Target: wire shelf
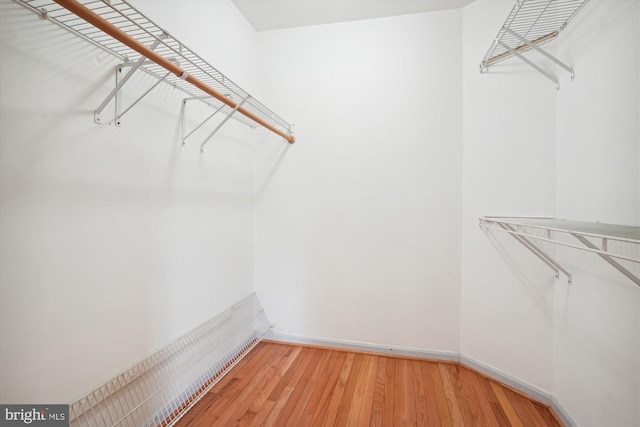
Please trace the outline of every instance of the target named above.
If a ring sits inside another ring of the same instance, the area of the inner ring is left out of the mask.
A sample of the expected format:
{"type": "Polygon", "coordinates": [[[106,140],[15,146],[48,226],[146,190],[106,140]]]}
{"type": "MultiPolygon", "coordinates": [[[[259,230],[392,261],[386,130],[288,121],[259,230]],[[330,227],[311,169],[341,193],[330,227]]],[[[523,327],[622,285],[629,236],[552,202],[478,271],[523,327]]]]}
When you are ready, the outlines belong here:
{"type": "Polygon", "coordinates": [[[514,56],[513,51],[520,53],[529,50],[531,47],[521,39],[529,40],[533,45],[539,46],[556,38],[559,32],[563,30],[571,20],[589,0],[516,0],[516,3],[507,18],[487,52],[480,66],[481,70],[485,71],[492,65],[514,56]],[[514,33],[521,37],[517,37],[514,33]]]}
{"type": "Polygon", "coordinates": [[[634,245],[635,249],[640,248],[640,227],[623,225],[576,221],[555,218],[505,217],[485,216],[480,219],[480,227],[486,230],[493,230],[508,233],[556,272],[556,278],[562,271],[568,278],[570,284],[572,280],[571,274],[549,255],[532,241],[541,241],[590,252],[597,255],[635,283],[640,286],[640,277],[618,262],[616,259],[634,263],[640,264],[640,258],[612,250],[610,242],[620,242],[620,245],[634,245]],[[573,236],[580,244],[568,243],[559,236],[573,236]],[[533,229],[544,234],[534,234],[533,229]],[[599,246],[593,242],[599,242],[599,246]]]}
{"type": "MultiPolygon", "coordinates": [[[[275,127],[281,128],[284,132],[291,133],[291,124],[257,100],[210,64],[144,15],[125,0],[81,0],[79,3],[158,54],[176,63],[187,73],[237,103],[246,100],[244,108],[275,127]]],[[[140,53],[97,28],[75,14],[51,0],[14,0],[48,20],[110,53],[125,63],[138,61],[141,57],[140,53]]],[[[223,106],[228,112],[233,109],[211,98],[208,94],[175,75],[166,73],[166,69],[151,61],[144,61],[140,69],[161,80],[163,79],[192,98],[210,99],[206,103],[223,106]]],[[[247,120],[240,120],[247,124],[247,120]]]]}
{"type": "Polygon", "coordinates": [[[200,326],[70,405],[70,427],[165,427],[173,425],[192,407],[271,330],[265,315],[256,296],[252,295],[200,326]]]}

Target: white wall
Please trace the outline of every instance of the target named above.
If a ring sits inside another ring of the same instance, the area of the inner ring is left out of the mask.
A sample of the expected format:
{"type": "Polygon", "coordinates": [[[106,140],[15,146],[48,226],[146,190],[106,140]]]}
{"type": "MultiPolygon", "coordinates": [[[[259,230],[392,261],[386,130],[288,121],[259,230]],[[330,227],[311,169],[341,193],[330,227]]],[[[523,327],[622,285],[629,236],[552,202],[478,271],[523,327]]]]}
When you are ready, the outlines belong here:
{"type": "MultiPolygon", "coordinates": [[[[4,403],[45,402],[71,402],[253,291],[253,134],[236,123],[230,123],[200,155],[197,140],[179,148],[180,93],[169,86],[161,86],[123,118],[122,127],[93,125],[93,111],[113,86],[114,59],[10,1],[0,3],[0,295],[0,400],[4,403]]],[[[139,1],[140,7],[189,45],[200,44],[198,53],[214,62],[221,57],[221,70],[231,72],[239,83],[251,82],[255,33],[230,2],[167,2],[139,1]],[[179,4],[198,8],[201,12],[184,21],[179,4]],[[234,49],[221,41],[234,38],[234,49]]],[[[139,92],[153,83],[145,76],[133,79],[125,93],[139,92]]]]}
{"type": "MultiPolygon", "coordinates": [[[[564,277],[556,282],[551,271],[507,234],[480,231],[476,219],[483,215],[555,216],[568,219],[638,225],[640,220],[639,104],[639,4],[635,1],[591,1],[548,50],[577,69],[574,83],[565,72],[532,53],[527,54],[561,79],[561,91],[556,91],[553,84],[516,59],[508,60],[481,76],[476,68],[512,4],[500,1],[480,0],[464,9],[464,150],[462,315],[461,338],[462,353],[553,394],[580,426],[634,426],[640,424],[638,405],[640,398],[640,292],[637,286],[594,255],[561,247],[543,247],[573,273],[573,285],[568,285],[564,277]]],[[[638,259],[638,248],[621,244],[610,247],[638,259]]],[[[629,269],[640,275],[637,264],[622,262],[629,269]]]]}
{"type": "Polygon", "coordinates": [[[459,319],[462,102],[461,83],[461,10],[259,33],[261,89],[277,111],[294,118],[297,143],[285,152],[267,142],[258,149],[256,228],[256,290],[279,333],[416,348],[458,351],[459,319]]]}
{"type": "Polygon", "coordinates": [[[478,67],[513,4],[502,1],[476,1],[464,9],[463,83],[464,90],[463,237],[461,350],[463,354],[483,362],[544,390],[552,388],[552,327],[554,286],[558,285],[552,272],[512,238],[504,233],[483,231],[478,225],[478,218],[487,215],[554,216],[555,159],[555,86],[525,64],[515,60],[506,61],[481,74],[478,67]]]}
{"type": "MultiPolygon", "coordinates": [[[[564,86],[557,96],[557,172],[556,213],[558,217],[640,226],[640,161],[640,103],[639,91],[640,81],[640,2],[624,1],[591,1],[581,12],[563,34],[558,47],[559,55],[571,62],[576,69],[576,80],[564,86]]],[[[574,273],[574,286],[556,286],[554,346],[555,395],[582,426],[640,426],[640,288],[595,255],[561,248],[557,252],[558,260],[574,273]]],[[[640,248],[636,245],[617,244],[612,250],[640,259],[640,248]]],[[[625,266],[640,277],[640,265],[620,260],[625,266]]]]}

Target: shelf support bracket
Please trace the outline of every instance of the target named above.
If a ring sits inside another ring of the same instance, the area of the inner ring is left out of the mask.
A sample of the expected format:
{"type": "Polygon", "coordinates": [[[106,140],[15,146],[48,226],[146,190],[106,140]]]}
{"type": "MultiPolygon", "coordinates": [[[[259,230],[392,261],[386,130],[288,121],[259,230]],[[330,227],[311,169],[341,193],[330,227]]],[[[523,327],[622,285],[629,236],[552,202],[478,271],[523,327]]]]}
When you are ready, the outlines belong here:
{"type": "MultiPolygon", "coordinates": [[[[133,65],[129,71],[122,79],[118,79],[118,75],[122,70],[124,65],[122,64],[118,65],[116,72],[116,85],[94,112],[94,122],[98,124],[103,123],[101,115],[104,110],[114,97],[116,98],[116,108],[115,119],[116,125],[119,125],[119,94],[122,88],[133,75],[143,64],[147,58],[141,55],[140,57],[133,65]]],[[[148,49],[153,50],[160,44],[161,40],[155,40],[148,49]]],[[[162,38],[167,36],[163,35],[162,38]]]]}
{"type": "MultiPolygon", "coordinates": [[[[635,283],[640,286],[640,278],[639,278],[616,261],[612,257],[608,255],[596,252],[596,254],[631,280],[635,283]]],[[[586,246],[591,249],[599,250],[599,248],[585,237],[577,234],[571,233],[573,236],[586,246]]]]}
{"type": "Polygon", "coordinates": [[[120,119],[129,111],[140,101],[161,83],[166,80],[170,73],[168,71],[163,77],[158,79],[155,83],[140,96],[130,105],[126,109],[120,113],[120,105],[118,101],[116,104],[116,113],[115,122],[118,127],[121,123],[120,119]]]}
{"type": "Polygon", "coordinates": [[[187,98],[182,100],[182,106],[181,114],[182,124],[182,139],[181,144],[183,147],[186,143],[186,139],[192,135],[212,118],[226,105],[224,103],[219,107],[202,122],[198,125],[185,136],[186,126],[186,106],[189,99],[187,98]]]}
{"type": "Polygon", "coordinates": [[[524,246],[531,252],[540,259],[555,272],[556,277],[558,280],[560,271],[566,275],[569,284],[572,284],[572,275],[564,268],[531,241],[525,237],[517,234],[513,234],[517,231],[510,225],[498,222],[497,224],[507,232],[524,246]]]}
{"type": "Polygon", "coordinates": [[[559,88],[559,81],[552,75],[531,61],[515,50],[511,48],[504,43],[500,41],[497,43],[513,55],[516,56],[525,63],[530,66],[553,82],[554,82],[557,88],[559,88]]]}
{"type": "Polygon", "coordinates": [[[567,65],[535,44],[521,36],[519,34],[508,28],[505,28],[505,31],[512,35],[524,43],[530,48],[541,54],[561,67],[571,74],[571,80],[573,80],[575,75],[573,68],[567,65]]]}
{"type": "Polygon", "coordinates": [[[250,99],[250,97],[248,97],[239,102],[235,106],[211,133],[207,137],[201,144],[200,148],[201,154],[204,150],[204,147],[207,143],[224,125],[242,105],[250,99]]]}

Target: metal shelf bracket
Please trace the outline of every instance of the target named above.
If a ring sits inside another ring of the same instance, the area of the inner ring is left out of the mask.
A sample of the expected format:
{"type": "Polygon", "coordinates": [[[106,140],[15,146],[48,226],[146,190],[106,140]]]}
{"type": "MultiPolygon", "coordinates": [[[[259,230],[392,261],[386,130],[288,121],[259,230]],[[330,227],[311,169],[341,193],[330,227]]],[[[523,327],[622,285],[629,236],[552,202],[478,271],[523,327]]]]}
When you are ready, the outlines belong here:
{"type": "Polygon", "coordinates": [[[517,57],[528,65],[530,66],[553,82],[556,86],[557,89],[559,89],[559,80],[554,76],[549,73],[525,57],[515,50],[507,46],[507,45],[500,41],[497,43],[508,51],[508,52],[517,57]]]}
{"type": "Polygon", "coordinates": [[[554,270],[556,279],[560,278],[559,272],[562,271],[567,276],[568,284],[572,284],[572,276],[570,272],[564,268],[551,257],[526,237],[516,233],[518,232],[511,225],[500,223],[498,225],[502,228],[540,259],[553,270],[554,270]]]}
{"type": "Polygon", "coordinates": [[[204,147],[207,143],[226,123],[236,112],[246,102],[251,98],[247,97],[240,102],[235,105],[235,106],[227,115],[218,125],[207,137],[201,144],[200,149],[201,153],[204,152],[204,147]]]}
{"type": "MultiPolygon", "coordinates": [[[[623,274],[631,280],[638,285],[640,285],[640,278],[636,276],[616,261],[610,256],[603,253],[597,253],[601,258],[623,274]]],[[[599,248],[583,236],[571,232],[572,235],[588,248],[598,250],[599,248]]],[[[602,251],[607,251],[607,239],[603,239],[603,246],[602,251]]]]}
{"type": "Polygon", "coordinates": [[[534,50],[547,58],[559,66],[567,71],[571,76],[571,80],[573,80],[575,76],[575,73],[573,68],[567,65],[535,44],[528,40],[523,37],[514,31],[506,27],[505,31],[515,37],[519,40],[527,45],[530,49],[534,50]]]}
{"type": "Polygon", "coordinates": [[[181,125],[182,131],[181,145],[185,146],[187,138],[191,136],[211,119],[224,107],[224,103],[216,109],[205,119],[187,134],[185,135],[186,130],[187,108],[187,102],[196,98],[185,98],[182,102],[181,118],[182,126],[181,125]]]}
{"type": "MultiPolygon", "coordinates": [[[[144,56],[140,56],[139,59],[132,64],[128,62],[120,64],[116,67],[116,84],[114,88],[97,108],[94,113],[94,122],[98,124],[105,123],[101,115],[110,102],[115,99],[115,110],[113,122],[118,126],[120,125],[120,109],[121,91],[124,86],[141,66],[143,65],[146,59],[144,56]],[[120,76],[125,66],[131,66],[131,69],[122,78],[120,76]]],[[[168,36],[164,33],[148,47],[151,50],[155,50],[160,43],[162,39],[168,36]]],[[[134,102],[135,104],[148,93],[147,91],[144,95],[134,102]]]]}

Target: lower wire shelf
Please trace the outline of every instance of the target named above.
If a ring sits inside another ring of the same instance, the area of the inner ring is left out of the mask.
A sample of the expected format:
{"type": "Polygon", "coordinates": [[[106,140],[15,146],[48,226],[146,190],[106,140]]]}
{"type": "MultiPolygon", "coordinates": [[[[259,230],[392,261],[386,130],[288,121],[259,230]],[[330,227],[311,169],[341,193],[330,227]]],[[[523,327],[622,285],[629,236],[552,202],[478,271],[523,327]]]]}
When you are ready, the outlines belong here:
{"type": "Polygon", "coordinates": [[[552,269],[558,278],[561,272],[567,276],[569,283],[572,283],[572,274],[531,240],[544,241],[563,246],[594,253],[635,283],[640,286],[640,278],[620,263],[616,259],[640,263],[640,259],[611,251],[609,241],[616,241],[623,242],[634,245],[640,245],[640,227],[592,222],[575,221],[556,218],[526,217],[508,217],[486,216],[480,218],[480,227],[486,230],[495,230],[508,233],[552,269]],[[581,244],[574,244],[568,243],[558,238],[561,234],[573,236],[581,244]],[[533,229],[546,231],[544,236],[533,233],[533,229]],[[599,241],[599,246],[593,241],[599,241]]]}
{"type": "Polygon", "coordinates": [[[222,313],[173,342],[70,405],[70,427],[153,427],[168,427],[174,425],[190,409],[272,330],[256,295],[252,294],[222,313]]]}

